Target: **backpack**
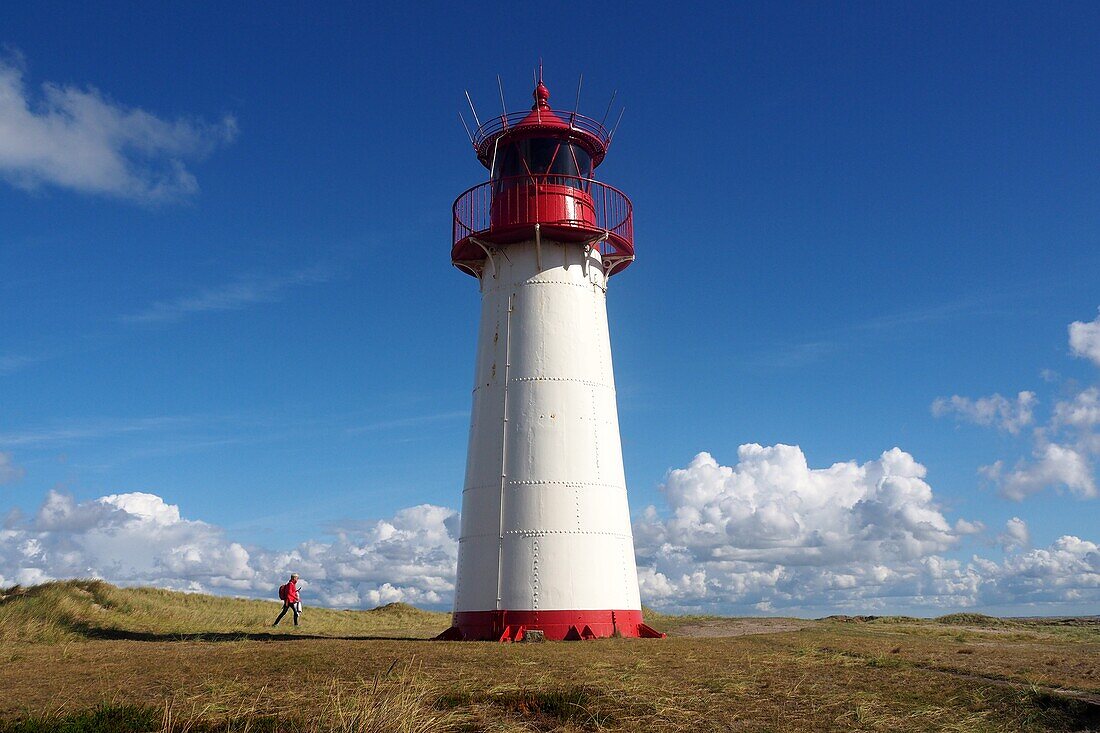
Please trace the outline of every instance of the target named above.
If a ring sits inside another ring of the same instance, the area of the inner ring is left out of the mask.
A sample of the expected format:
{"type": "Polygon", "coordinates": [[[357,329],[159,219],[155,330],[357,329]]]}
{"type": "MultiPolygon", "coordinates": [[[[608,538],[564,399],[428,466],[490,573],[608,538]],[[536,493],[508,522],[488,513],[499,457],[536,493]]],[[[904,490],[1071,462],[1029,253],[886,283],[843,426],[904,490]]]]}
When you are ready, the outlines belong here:
{"type": "Polygon", "coordinates": [[[279,587],[278,592],[279,599],[285,601],[287,597],[287,584],[284,584],[279,587]]]}

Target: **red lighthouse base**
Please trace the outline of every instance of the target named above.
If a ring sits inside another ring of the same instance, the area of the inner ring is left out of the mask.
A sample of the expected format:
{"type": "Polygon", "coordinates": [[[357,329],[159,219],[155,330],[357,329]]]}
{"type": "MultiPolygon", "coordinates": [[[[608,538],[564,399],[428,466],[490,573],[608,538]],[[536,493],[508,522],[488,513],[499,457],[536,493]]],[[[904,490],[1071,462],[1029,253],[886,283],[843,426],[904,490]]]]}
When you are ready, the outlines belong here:
{"type": "Polygon", "coordinates": [[[522,641],[528,631],[542,631],[546,640],[581,640],[614,637],[643,638],[665,638],[664,634],[645,624],[640,610],[576,610],[524,611],[493,610],[457,612],[453,614],[453,625],[438,636],[437,640],[497,641],[504,642],[522,641]]]}

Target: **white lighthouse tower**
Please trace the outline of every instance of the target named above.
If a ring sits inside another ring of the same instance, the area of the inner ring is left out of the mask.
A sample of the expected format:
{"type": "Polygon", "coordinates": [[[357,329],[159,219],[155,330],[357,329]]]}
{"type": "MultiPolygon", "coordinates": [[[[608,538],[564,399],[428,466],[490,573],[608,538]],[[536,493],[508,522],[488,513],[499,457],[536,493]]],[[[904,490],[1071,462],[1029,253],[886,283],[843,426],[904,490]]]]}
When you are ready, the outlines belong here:
{"type": "Polygon", "coordinates": [[[643,623],[622,458],[605,299],[610,276],[622,272],[634,259],[631,203],[623,193],[592,178],[595,168],[602,162],[611,138],[601,123],[573,112],[553,111],[548,103],[549,91],[539,78],[531,112],[506,113],[480,126],[472,139],[479,160],[490,172],[490,180],[464,192],[454,203],[452,264],[478,279],[482,300],[452,628],[441,639],[519,640],[530,630],[541,630],[547,639],[576,639],[615,636],[662,636],[643,623]]]}

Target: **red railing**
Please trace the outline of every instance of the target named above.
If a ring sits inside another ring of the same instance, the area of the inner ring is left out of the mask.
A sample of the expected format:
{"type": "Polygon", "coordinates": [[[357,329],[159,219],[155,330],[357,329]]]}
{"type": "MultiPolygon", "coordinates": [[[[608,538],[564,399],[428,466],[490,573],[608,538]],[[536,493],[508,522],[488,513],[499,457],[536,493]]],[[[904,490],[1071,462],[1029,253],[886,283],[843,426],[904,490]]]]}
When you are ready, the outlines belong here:
{"type": "MultiPolygon", "coordinates": [[[[473,142],[475,149],[480,149],[484,143],[500,133],[517,125],[526,119],[533,113],[529,110],[511,113],[507,115],[499,115],[487,121],[476,130],[473,136],[473,142]]],[[[610,144],[610,136],[607,130],[600,122],[581,114],[559,110],[547,111],[549,120],[551,114],[557,123],[566,122],[571,128],[597,137],[605,148],[610,144]]]]}
{"type": "Polygon", "coordinates": [[[629,197],[613,187],[593,179],[551,174],[541,174],[492,180],[470,188],[458,197],[453,206],[453,246],[472,236],[489,241],[495,241],[530,229],[535,223],[555,229],[557,235],[574,231],[581,235],[608,235],[597,247],[602,255],[634,255],[632,207],[629,197]]]}

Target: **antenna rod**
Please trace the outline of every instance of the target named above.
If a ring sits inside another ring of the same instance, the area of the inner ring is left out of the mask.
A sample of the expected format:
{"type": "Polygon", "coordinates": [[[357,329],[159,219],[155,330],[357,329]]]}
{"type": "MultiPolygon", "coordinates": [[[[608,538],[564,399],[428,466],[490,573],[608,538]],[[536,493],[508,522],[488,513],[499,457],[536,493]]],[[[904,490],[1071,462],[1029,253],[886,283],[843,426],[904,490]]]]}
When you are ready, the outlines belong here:
{"type": "Polygon", "coordinates": [[[614,127],[609,135],[608,140],[609,144],[611,140],[612,140],[625,112],[625,106],[620,112],[620,114],[614,127]]]}
{"type": "Polygon", "coordinates": [[[478,128],[480,128],[481,124],[473,104],[468,90],[465,90],[465,95],[467,99],[472,113],[478,128]]]}
{"type": "Polygon", "coordinates": [[[602,127],[606,121],[608,115],[612,107],[614,101],[617,95],[617,90],[614,90],[604,115],[600,123],[602,127]]]}
{"type": "Polygon", "coordinates": [[[574,111],[573,115],[576,116],[579,110],[579,105],[583,80],[583,73],[581,73],[579,77],[578,85],[576,102],[574,111]]]}
{"type": "Polygon", "coordinates": [[[470,130],[461,113],[457,114],[469,138],[472,145],[474,144],[474,139],[472,134],[470,130]]]}
{"type": "Polygon", "coordinates": [[[505,118],[507,118],[507,111],[501,78],[499,74],[497,74],[498,88],[500,93],[500,97],[502,106],[502,110],[505,118]]]}
{"type": "Polygon", "coordinates": [[[533,70],[533,76],[535,79],[535,90],[534,94],[535,98],[535,105],[533,108],[536,114],[537,121],[541,124],[541,112],[537,92],[538,85],[542,83],[542,60],[540,56],[537,72],[537,76],[533,70]]]}
{"type": "Polygon", "coordinates": [[[499,135],[494,141],[494,146],[490,169],[490,178],[491,180],[495,178],[495,166],[500,138],[499,135]]]}

